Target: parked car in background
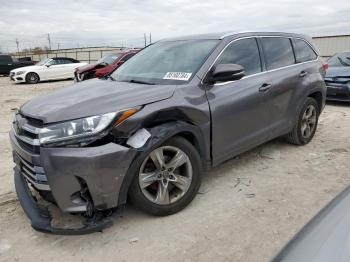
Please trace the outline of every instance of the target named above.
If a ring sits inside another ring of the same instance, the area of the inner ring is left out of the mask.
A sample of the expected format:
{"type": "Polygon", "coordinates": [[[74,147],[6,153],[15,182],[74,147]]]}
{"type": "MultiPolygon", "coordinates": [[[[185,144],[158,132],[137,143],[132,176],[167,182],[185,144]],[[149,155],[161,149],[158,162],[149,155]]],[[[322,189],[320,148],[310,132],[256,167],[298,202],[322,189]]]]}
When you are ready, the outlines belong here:
{"type": "Polygon", "coordinates": [[[309,38],[302,35],[282,33],[250,33],[230,34],[226,33],[180,37],[162,40],[148,46],[108,76],[78,83],[35,98],[23,105],[15,117],[10,135],[15,163],[15,184],[18,198],[35,229],[47,232],[72,234],[98,231],[111,223],[107,215],[125,205],[129,195],[132,203],[149,214],[161,216],[173,214],[185,208],[196,195],[201,183],[202,170],[219,164],[235,156],[276,137],[285,136],[288,142],[298,145],[304,145],[310,142],[316,131],[319,116],[325,105],[326,90],[323,65],[309,38]],[[50,223],[51,217],[34,200],[28,188],[28,183],[46,199],[55,203],[63,212],[83,214],[90,218],[83,228],[73,230],[53,228],[50,223]]]}
{"type": "Polygon", "coordinates": [[[350,51],[344,52],[336,54],[330,58],[327,62],[328,62],[329,67],[326,72],[325,80],[327,87],[327,100],[346,101],[350,101],[350,51]]]}
{"type": "Polygon", "coordinates": [[[61,57],[56,57],[54,58],[49,58],[45,59],[34,65],[11,70],[10,74],[10,78],[17,83],[28,83],[33,84],[37,83],[41,81],[65,79],[74,78],[74,72],[76,68],[87,64],[71,58],[61,57]]]}
{"type": "Polygon", "coordinates": [[[0,75],[9,75],[10,71],[16,68],[24,67],[26,66],[33,65],[36,63],[33,61],[31,61],[19,59],[17,60],[12,58],[12,56],[8,55],[4,55],[0,54],[0,75]]]}
{"type": "Polygon", "coordinates": [[[35,63],[37,63],[37,61],[33,61],[31,57],[20,57],[19,56],[18,61],[29,61],[35,63]]]}
{"type": "Polygon", "coordinates": [[[75,74],[75,81],[78,82],[85,80],[103,76],[113,71],[139,51],[139,49],[132,49],[130,50],[126,50],[110,53],[104,56],[95,63],[80,67],[76,69],[75,74]]]}

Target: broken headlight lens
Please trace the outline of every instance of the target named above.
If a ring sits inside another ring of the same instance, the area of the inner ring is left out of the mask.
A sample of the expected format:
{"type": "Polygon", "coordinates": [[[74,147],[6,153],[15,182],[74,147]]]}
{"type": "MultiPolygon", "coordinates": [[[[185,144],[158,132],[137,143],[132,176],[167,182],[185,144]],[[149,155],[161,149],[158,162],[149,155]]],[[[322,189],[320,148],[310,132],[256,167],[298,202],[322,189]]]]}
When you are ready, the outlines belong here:
{"type": "Polygon", "coordinates": [[[61,142],[68,140],[87,140],[94,137],[99,135],[101,136],[105,135],[107,127],[113,126],[118,124],[139,110],[139,108],[134,108],[123,111],[110,113],[78,119],[60,123],[49,125],[41,129],[39,133],[39,138],[40,144],[47,144],[61,142]],[[127,114],[127,117],[124,116],[127,114]]]}

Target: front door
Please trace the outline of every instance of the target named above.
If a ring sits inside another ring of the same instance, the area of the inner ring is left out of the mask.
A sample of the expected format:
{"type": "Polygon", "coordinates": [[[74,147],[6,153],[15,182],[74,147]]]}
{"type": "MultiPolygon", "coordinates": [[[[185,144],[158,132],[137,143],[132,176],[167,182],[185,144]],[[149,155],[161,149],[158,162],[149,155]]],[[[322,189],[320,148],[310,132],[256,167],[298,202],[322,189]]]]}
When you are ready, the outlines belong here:
{"type": "Polygon", "coordinates": [[[215,165],[219,163],[251,148],[267,140],[269,132],[269,116],[268,103],[265,90],[271,84],[266,73],[262,73],[262,67],[258,45],[256,38],[245,38],[233,42],[227,46],[215,63],[215,65],[220,64],[238,64],[244,67],[245,75],[242,79],[235,81],[221,83],[217,83],[207,89],[207,98],[211,109],[212,125],[212,148],[213,164],[215,165]]]}

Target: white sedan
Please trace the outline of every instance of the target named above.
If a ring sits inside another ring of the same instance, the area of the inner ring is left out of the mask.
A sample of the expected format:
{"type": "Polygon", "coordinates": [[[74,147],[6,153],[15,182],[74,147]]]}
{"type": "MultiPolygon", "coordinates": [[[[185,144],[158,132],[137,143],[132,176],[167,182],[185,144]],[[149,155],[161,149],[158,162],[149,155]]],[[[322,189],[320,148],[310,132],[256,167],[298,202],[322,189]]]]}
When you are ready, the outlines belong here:
{"type": "Polygon", "coordinates": [[[22,83],[24,82],[32,84],[38,83],[40,81],[65,79],[74,78],[74,73],[75,69],[82,66],[87,65],[87,63],[82,63],[77,60],[71,58],[61,57],[56,57],[54,58],[49,58],[45,59],[34,65],[25,67],[18,68],[10,71],[10,78],[17,83],[22,83]]]}

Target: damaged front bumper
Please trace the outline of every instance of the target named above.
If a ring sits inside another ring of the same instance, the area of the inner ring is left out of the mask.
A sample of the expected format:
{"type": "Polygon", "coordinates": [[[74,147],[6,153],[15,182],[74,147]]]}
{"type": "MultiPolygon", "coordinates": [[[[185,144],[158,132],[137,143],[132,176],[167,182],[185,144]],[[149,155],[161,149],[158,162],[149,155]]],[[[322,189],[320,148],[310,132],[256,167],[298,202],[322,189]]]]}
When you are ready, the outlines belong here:
{"type": "Polygon", "coordinates": [[[57,234],[83,234],[101,230],[112,223],[102,216],[86,222],[84,227],[77,229],[60,229],[51,227],[51,217],[47,210],[40,207],[32,196],[28,187],[28,183],[32,185],[39,193],[50,193],[54,201],[61,211],[68,213],[84,213],[90,215],[103,213],[102,211],[118,207],[121,204],[119,200],[119,193],[121,189],[124,177],[137,151],[114,143],[110,143],[96,147],[74,148],[48,148],[40,147],[39,152],[33,152],[27,148],[12,129],[10,136],[13,152],[14,159],[16,163],[15,172],[15,181],[17,194],[21,204],[25,212],[32,222],[32,226],[35,230],[57,234]]]}
{"type": "Polygon", "coordinates": [[[52,218],[47,208],[40,205],[37,201],[32,195],[27,183],[24,177],[21,173],[17,166],[15,169],[15,186],[17,195],[20,203],[24,211],[28,217],[31,221],[31,226],[36,230],[41,232],[62,235],[75,235],[88,234],[94,232],[101,231],[112,224],[112,220],[107,217],[100,217],[100,219],[96,219],[89,221],[88,220],[85,222],[83,227],[70,229],[64,228],[57,228],[51,226],[51,222],[52,218]]]}

